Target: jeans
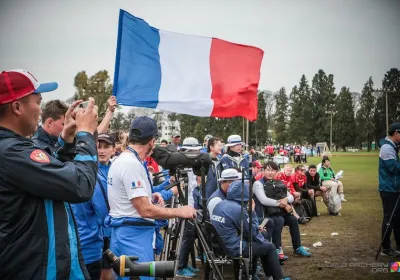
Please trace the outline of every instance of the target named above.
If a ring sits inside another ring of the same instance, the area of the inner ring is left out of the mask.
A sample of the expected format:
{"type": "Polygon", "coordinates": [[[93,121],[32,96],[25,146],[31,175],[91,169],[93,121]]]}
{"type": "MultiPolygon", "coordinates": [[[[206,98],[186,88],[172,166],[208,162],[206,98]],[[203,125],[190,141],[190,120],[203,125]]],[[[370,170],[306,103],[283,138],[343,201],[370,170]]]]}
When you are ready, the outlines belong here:
{"type": "Polygon", "coordinates": [[[300,232],[298,223],[297,218],[292,215],[288,214],[283,214],[285,215],[275,215],[271,217],[274,221],[274,226],[272,240],[273,244],[278,248],[282,247],[282,243],[281,238],[283,226],[287,225],[289,228],[292,241],[292,245],[294,250],[301,246],[300,232]]]}
{"type": "MultiPolygon", "coordinates": [[[[256,274],[257,268],[257,262],[258,258],[260,258],[266,277],[272,276],[274,280],[275,279],[282,279],[283,276],[276,248],[272,243],[265,241],[263,243],[255,242],[252,243],[252,272],[256,274]]],[[[249,256],[248,244],[243,251],[243,257],[248,258],[249,256]]]]}
{"type": "MultiPolygon", "coordinates": [[[[382,201],[383,210],[382,233],[382,238],[383,238],[391,215],[394,209],[394,207],[399,196],[399,193],[387,192],[382,192],[381,190],[380,194],[382,201]]],[[[388,249],[391,247],[391,243],[390,239],[392,231],[393,232],[397,247],[400,248],[400,205],[398,205],[391,222],[391,226],[389,228],[385,237],[382,241],[382,245],[383,249],[388,249]]]]}
{"type": "Polygon", "coordinates": [[[180,247],[179,266],[178,267],[179,270],[186,268],[188,264],[189,259],[189,255],[194,249],[195,235],[195,231],[194,224],[188,220],[186,220],[185,223],[185,227],[183,236],[182,241],[180,247]]]}

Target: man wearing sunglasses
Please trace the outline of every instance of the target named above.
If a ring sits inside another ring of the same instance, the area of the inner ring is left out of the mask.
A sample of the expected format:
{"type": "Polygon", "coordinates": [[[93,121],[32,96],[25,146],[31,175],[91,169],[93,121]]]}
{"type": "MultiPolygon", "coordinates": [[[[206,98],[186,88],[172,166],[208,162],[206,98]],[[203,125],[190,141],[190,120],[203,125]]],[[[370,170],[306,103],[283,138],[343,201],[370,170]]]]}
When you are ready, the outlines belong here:
{"type": "Polygon", "coordinates": [[[382,250],[381,254],[387,256],[396,257],[400,257],[400,209],[398,206],[395,210],[396,202],[399,196],[400,186],[400,164],[398,152],[399,152],[398,144],[400,143],[400,122],[391,124],[388,134],[388,136],[380,141],[381,147],[379,157],[379,190],[382,201],[383,209],[382,234],[382,250]],[[390,240],[392,229],[396,243],[396,249],[391,248],[391,242],[390,240]],[[385,234],[388,223],[393,212],[394,212],[393,218],[385,236],[385,234]]]}

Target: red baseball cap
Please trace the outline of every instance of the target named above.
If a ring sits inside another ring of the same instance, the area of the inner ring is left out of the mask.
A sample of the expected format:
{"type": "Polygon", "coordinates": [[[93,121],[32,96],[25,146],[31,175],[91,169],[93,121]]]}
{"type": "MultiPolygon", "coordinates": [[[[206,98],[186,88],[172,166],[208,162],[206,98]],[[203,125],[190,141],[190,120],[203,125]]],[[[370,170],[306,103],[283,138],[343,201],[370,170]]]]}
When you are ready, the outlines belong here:
{"type": "Polygon", "coordinates": [[[56,82],[46,83],[39,83],[33,75],[27,71],[20,69],[15,70],[5,71],[0,73],[0,105],[6,104],[20,99],[33,93],[38,93],[54,91],[58,88],[58,84],[56,82]]]}
{"type": "Polygon", "coordinates": [[[253,161],[252,166],[252,167],[261,168],[262,168],[262,166],[259,161],[253,161]]]}

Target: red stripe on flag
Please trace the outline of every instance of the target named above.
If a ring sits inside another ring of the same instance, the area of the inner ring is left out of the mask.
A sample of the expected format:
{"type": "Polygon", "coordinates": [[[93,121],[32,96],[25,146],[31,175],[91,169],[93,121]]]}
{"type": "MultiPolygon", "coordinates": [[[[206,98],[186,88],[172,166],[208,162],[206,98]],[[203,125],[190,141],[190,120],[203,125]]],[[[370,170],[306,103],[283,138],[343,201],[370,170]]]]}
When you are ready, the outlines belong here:
{"type": "Polygon", "coordinates": [[[214,107],[211,116],[216,117],[230,117],[241,116],[253,121],[257,119],[257,93],[260,76],[260,68],[264,52],[260,49],[249,46],[236,44],[214,38],[212,40],[210,55],[210,69],[212,85],[212,93],[211,97],[214,102],[214,107]]]}

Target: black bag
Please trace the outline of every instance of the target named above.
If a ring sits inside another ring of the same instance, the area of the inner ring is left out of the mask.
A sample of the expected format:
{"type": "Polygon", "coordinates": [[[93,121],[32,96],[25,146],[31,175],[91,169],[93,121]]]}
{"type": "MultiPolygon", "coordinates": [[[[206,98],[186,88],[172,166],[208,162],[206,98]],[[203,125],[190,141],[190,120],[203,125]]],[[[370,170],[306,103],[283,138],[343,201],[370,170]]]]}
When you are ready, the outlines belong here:
{"type": "Polygon", "coordinates": [[[309,219],[310,221],[313,216],[312,212],[312,206],[311,202],[306,199],[302,199],[299,203],[294,204],[293,206],[296,212],[299,216],[299,217],[303,217],[309,219]]]}
{"type": "Polygon", "coordinates": [[[314,209],[312,201],[308,199],[303,199],[301,202],[302,205],[305,211],[306,217],[309,217],[311,219],[314,215],[315,217],[314,213],[313,209],[314,209]]]}

